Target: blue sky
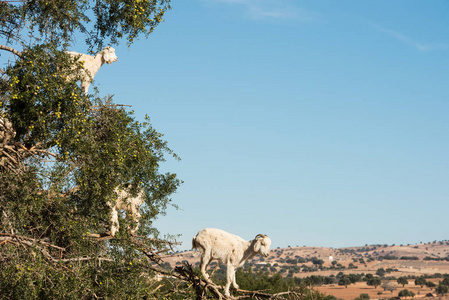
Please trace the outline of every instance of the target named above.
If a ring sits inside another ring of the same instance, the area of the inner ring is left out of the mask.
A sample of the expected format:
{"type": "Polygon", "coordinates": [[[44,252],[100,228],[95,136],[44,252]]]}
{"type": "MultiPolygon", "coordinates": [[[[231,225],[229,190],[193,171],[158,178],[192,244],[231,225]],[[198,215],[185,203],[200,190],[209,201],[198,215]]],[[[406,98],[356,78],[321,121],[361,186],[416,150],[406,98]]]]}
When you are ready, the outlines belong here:
{"type": "Polygon", "coordinates": [[[184,183],[173,197],[180,210],[171,209],[155,223],[162,233],[181,234],[179,250],[190,249],[192,237],[204,227],[221,228],[250,240],[258,233],[269,234],[275,248],[300,245],[338,247],[372,244],[403,244],[448,239],[449,186],[448,182],[449,44],[449,3],[445,1],[383,1],[201,0],[181,1],[172,1],[173,9],[165,15],[165,20],[148,39],[142,38],[128,49],[124,44],[117,47],[118,62],[102,68],[95,78],[102,94],[115,94],[115,102],[132,105],[139,120],[149,113],[153,126],[164,135],[170,146],[181,158],[180,162],[169,159],[162,169],[177,173],[184,183]]]}

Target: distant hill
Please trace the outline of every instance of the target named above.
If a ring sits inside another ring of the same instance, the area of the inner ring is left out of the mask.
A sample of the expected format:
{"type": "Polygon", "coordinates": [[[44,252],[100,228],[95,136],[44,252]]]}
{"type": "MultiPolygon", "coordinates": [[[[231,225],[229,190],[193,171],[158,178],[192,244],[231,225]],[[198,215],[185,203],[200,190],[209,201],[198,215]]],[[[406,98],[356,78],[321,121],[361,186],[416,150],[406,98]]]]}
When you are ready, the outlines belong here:
{"type": "MultiPolygon", "coordinates": [[[[449,273],[449,241],[435,241],[427,243],[408,245],[367,245],[359,247],[336,248],[318,247],[293,247],[272,249],[270,256],[266,258],[257,256],[248,262],[254,270],[261,270],[273,273],[280,273],[285,276],[304,277],[315,275],[329,276],[336,275],[340,272],[347,273],[368,273],[375,274],[380,269],[385,269],[388,276],[416,276],[449,273]]],[[[173,267],[185,260],[194,266],[199,264],[199,252],[188,251],[176,253],[164,260],[173,267]]]]}
{"type": "MultiPolygon", "coordinates": [[[[449,241],[433,241],[435,242],[409,245],[366,245],[362,247],[333,248],[319,247],[293,247],[272,249],[269,257],[265,258],[258,256],[248,262],[244,268],[251,268],[253,272],[267,272],[273,275],[280,274],[285,277],[293,277],[296,282],[305,281],[313,285],[315,289],[328,295],[333,295],[334,299],[353,300],[362,295],[368,295],[370,300],[399,298],[400,291],[407,289],[415,294],[414,298],[449,300],[449,296],[437,295],[436,287],[441,281],[445,274],[449,274],[449,241]],[[375,287],[369,286],[367,280],[368,276],[381,278],[381,286],[375,287]],[[423,276],[427,282],[434,283],[433,287],[425,285],[415,285],[414,278],[423,276]],[[339,280],[344,277],[354,278],[357,280],[346,287],[338,284],[339,280]],[[405,287],[396,280],[401,277],[408,277],[408,282],[405,287]]],[[[199,266],[200,252],[186,251],[187,252],[176,253],[164,259],[164,266],[173,268],[185,261],[197,267],[199,266]]],[[[221,268],[213,276],[225,277],[225,270],[221,268]]]]}

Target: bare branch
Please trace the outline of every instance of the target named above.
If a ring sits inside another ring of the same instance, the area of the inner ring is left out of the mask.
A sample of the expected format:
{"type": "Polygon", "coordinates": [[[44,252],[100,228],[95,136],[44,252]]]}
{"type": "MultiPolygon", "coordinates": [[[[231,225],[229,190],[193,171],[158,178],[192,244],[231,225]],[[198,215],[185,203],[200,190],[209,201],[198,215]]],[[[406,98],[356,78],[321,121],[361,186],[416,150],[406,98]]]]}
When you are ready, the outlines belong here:
{"type": "Polygon", "coordinates": [[[109,258],[95,257],[80,257],[78,258],[60,259],[55,259],[53,260],[59,262],[63,262],[84,261],[92,260],[107,261],[114,261],[114,260],[109,258]]]}
{"type": "Polygon", "coordinates": [[[22,58],[23,56],[22,57],[22,52],[19,51],[11,47],[5,45],[1,45],[0,43],[0,50],[5,50],[10,52],[22,58]]]}
{"type": "Polygon", "coordinates": [[[60,250],[65,251],[65,248],[57,246],[47,242],[44,240],[40,239],[36,239],[23,236],[15,234],[3,233],[0,232],[0,240],[13,240],[28,241],[31,243],[40,244],[45,246],[54,248],[60,250]]]}

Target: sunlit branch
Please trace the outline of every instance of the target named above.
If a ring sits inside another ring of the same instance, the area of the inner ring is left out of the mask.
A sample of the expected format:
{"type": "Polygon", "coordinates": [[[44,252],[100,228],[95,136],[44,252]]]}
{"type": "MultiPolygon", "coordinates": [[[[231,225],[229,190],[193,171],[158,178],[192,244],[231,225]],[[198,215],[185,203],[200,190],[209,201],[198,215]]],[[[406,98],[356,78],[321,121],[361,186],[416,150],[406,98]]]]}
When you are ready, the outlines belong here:
{"type": "Polygon", "coordinates": [[[20,57],[22,57],[22,52],[19,51],[11,47],[5,45],[1,45],[0,43],[0,50],[5,50],[10,52],[20,57]]]}

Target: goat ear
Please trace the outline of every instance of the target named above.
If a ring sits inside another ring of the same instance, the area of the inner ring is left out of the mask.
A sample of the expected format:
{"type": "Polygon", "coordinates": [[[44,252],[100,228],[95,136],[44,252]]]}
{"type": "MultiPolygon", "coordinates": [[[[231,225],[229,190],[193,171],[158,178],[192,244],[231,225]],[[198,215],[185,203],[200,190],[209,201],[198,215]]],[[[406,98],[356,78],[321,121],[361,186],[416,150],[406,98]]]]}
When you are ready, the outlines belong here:
{"type": "Polygon", "coordinates": [[[257,252],[255,253],[259,252],[259,251],[261,247],[261,243],[260,241],[256,239],[256,241],[254,245],[254,252],[257,252]]]}

